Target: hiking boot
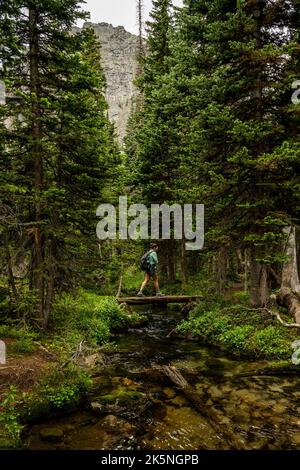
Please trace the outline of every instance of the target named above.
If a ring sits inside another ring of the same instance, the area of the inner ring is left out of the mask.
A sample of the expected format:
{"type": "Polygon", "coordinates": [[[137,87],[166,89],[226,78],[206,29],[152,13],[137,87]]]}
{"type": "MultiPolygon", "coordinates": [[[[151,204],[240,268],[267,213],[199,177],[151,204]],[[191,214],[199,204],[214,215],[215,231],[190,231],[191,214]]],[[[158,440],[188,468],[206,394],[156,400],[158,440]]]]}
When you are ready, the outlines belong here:
{"type": "Polygon", "coordinates": [[[138,292],[137,295],[137,297],[144,297],[146,296],[142,293],[144,292],[138,292]]]}
{"type": "Polygon", "coordinates": [[[158,297],[165,297],[166,295],[160,292],[157,292],[156,295],[158,297]]]}

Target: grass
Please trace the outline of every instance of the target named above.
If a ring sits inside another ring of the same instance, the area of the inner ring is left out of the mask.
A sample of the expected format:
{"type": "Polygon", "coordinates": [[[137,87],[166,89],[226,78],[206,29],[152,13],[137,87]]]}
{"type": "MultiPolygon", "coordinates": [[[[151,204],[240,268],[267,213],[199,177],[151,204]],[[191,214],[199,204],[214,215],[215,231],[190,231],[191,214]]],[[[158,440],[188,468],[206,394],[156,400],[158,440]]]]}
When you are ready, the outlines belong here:
{"type": "MultiPolygon", "coordinates": [[[[72,293],[60,295],[55,302],[48,331],[44,332],[38,328],[36,332],[28,326],[17,326],[16,320],[8,321],[0,326],[0,337],[4,339],[12,339],[7,341],[8,353],[17,356],[25,355],[34,353],[40,344],[44,344],[48,350],[55,352],[55,362],[47,364],[43,379],[37,379],[33,388],[29,391],[24,392],[20,386],[14,386],[14,377],[8,383],[0,397],[0,449],[17,448],[21,445],[21,435],[23,424],[45,418],[55,413],[76,408],[92,384],[89,374],[81,369],[76,365],[68,362],[71,356],[77,349],[80,342],[84,341],[88,352],[99,351],[99,347],[108,346],[113,331],[137,325],[142,318],[138,314],[128,315],[125,310],[121,308],[114,297],[101,297],[92,292],[81,290],[72,293]]],[[[14,361],[22,360],[17,357],[14,361]]]]}
{"type": "Polygon", "coordinates": [[[92,381],[88,373],[79,369],[75,364],[69,364],[64,367],[55,364],[50,368],[45,376],[39,380],[32,392],[24,394],[17,405],[20,410],[20,419],[24,422],[34,422],[42,418],[50,416],[51,414],[72,409],[78,405],[82,399],[92,386],[92,381]]]}
{"type": "Polygon", "coordinates": [[[54,306],[54,310],[52,315],[50,328],[52,332],[50,340],[51,346],[60,351],[64,357],[68,354],[83,340],[92,348],[96,348],[109,342],[112,331],[118,330],[134,325],[137,321],[137,315],[131,316],[127,315],[114,297],[105,296],[101,296],[89,291],[80,290],[73,294],[63,294],[57,300],[54,306]]]}
{"type": "Polygon", "coordinates": [[[249,311],[244,305],[224,307],[224,304],[212,304],[208,302],[203,302],[196,307],[190,315],[189,319],[181,323],[177,329],[181,332],[191,332],[206,343],[220,346],[228,352],[236,356],[241,356],[262,359],[287,359],[291,358],[292,352],[291,344],[295,339],[297,332],[288,329],[281,325],[274,319],[267,314],[264,314],[259,311],[249,311]]]}
{"type": "Polygon", "coordinates": [[[27,327],[18,327],[8,324],[0,325],[0,338],[10,338],[16,341],[8,345],[8,354],[30,354],[36,351],[37,347],[34,341],[38,338],[38,334],[27,327]]]}

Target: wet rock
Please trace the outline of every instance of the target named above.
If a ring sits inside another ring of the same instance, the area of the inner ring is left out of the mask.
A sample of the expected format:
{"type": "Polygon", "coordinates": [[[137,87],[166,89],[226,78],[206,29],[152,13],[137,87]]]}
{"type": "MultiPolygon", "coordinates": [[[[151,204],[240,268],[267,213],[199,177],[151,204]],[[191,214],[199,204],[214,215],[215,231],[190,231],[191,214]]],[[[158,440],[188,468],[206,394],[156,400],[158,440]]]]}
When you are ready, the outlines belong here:
{"type": "Polygon", "coordinates": [[[220,419],[220,424],[225,425],[229,425],[231,424],[231,420],[227,417],[226,416],[222,416],[220,419]]]}
{"type": "Polygon", "coordinates": [[[64,433],[62,429],[58,428],[45,428],[40,431],[40,438],[44,441],[46,442],[50,442],[54,443],[63,441],[64,437],[64,433]]]}
{"type": "Polygon", "coordinates": [[[176,395],[176,393],[172,388],[166,387],[162,390],[164,394],[164,396],[165,394],[167,398],[170,399],[174,398],[176,395]]]}
{"type": "Polygon", "coordinates": [[[281,418],[277,416],[270,416],[269,420],[272,424],[276,426],[281,424],[286,420],[283,418],[281,418]]]}
{"type": "Polygon", "coordinates": [[[215,403],[211,400],[213,399],[208,399],[206,402],[206,406],[211,406],[215,403]]]}
{"type": "Polygon", "coordinates": [[[235,416],[237,407],[233,404],[235,403],[230,402],[230,403],[225,405],[225,410],[227,415],[231,416],[235,416]]]}
{"type": "Polygon", "coordinates": [[[232,394],[236,399],[244,401],[249,404],[253,405],[254,404],[259,404],[261,403],[258,398],[255,394],[251,392],[246,389],[241,389],[233,392],[232,394]]]}
{"type": "Polygon", "coordinates": [[[300,432],[295,432],[297,433],[293,433],[292,438],[293,442],[298,446],[300,446],[300,432]]]}
{"type": "Polygon", "coordinates": [[[171,400],[170,399],[170,404],[177,406],[185,406],[189,403],[188,402],[185,397],[179,395],[177,396],[171,400]]]}
{"type": "Polygon", "coordinates": [[[225,394],[230,393],[232,390],[232,386],[227,384],[226,385],[222,385],[221,388],[222,392],[225,394]]]}
{"type": "Polygon", "coordinates": [[[120,434],[124,436],[127,436],[132,434],[135,428],[132,424],[114,415],[108,415],[103,419],[101,423],[103,427],[104,427],[106,432],[111,433],[115,433],[120,434]]]}
{"type": "Polygon", "coordinates": [[[84,365],[88,368],[93,368],[97,365],[99,364],[103,365],[103,358],[100,354],[96,353],[86,357],[84,361],[84,365]]]}
{"type": "Polygon", "coordinates": [[[129,314],[128,318],[129,326],[132,328],[140,328],[146,326],[149,322],[149,318],[145,316],[141,316],[138,318],[134,318],[134,321],[129,314]]]}
{"type": "Polygon", "coordinates": [[[123,377],[122,377],[114,376],[116,377],[112,377],[111,381],[113,385],[119,385],[123,379],[123,377]]]}
{"type": "Polygon", "coordinates": [[[90,406],[92,410],[93,411],[98,412],[102,412],[104,408],[103,405],[97,402],[92,402],[90,405],[90,406]]]}
{"type": "Polygon", "coordinates": [[[235,420],[240,423],[244,423],[249,421],[249,414],[240,410],[239,410],[235,416],[235,420]]]}
{"type": "Polygon", "coordinates": [[[295,426],[293,425],[300,427],[300,419],[292,416],[289,416],[289,424],[295,426]]]}
{"type": "Polygon", "coordinates": [[[138,387],[138,384],[132,380],[126,377],[124,378],[123,378],[121,382],[123,383],[121,384],[127,387],[138,387]]]}
{"type": "Polygon", "coordinates": [[[218,398],[224,397],[223,396],[223,394],[221,389],[216,386],[213,386],[209,388],[208,392],[211,396],[213,399],[218,398]]]}
{"type": "Polygon", "coordinates": [[[271,385],[267,388],[273,392],[283,393],[283,390],[281,386],[274,384],[272,385],[271,385]]]}
{"type": "Polygon", "coordinates": [[[258,440],[257,440],[251,443],[251,450],[260,450],[264,449],[267,443],[267,441],[262,439],[258,440]]]}
{"type": "Polygon", "coordinates": [[[128,391],[121,389],[116,389],[118,390],[112,392],[111,394],[103,395],[99,397],[97,397],[97,402],[104,405],[109,404],[118,404],[126,406],[136,402],[141,399],[145,397],[145,394],[141,392],[133,391],[128,391]]]}
{"type": "Polygon", "coordinates": [[[65,433],[71,433],[75,431],[76,429],[76,427],[74,425],[68,424],[66,425],[65,425],[63,429],[65,433]]]}
{"type": "Polygon", "coordinates": [[[272,407],[274,412],[277,414],[282,414],[286,412],[287,407],[281,403],[277,403],[272,407]]]}

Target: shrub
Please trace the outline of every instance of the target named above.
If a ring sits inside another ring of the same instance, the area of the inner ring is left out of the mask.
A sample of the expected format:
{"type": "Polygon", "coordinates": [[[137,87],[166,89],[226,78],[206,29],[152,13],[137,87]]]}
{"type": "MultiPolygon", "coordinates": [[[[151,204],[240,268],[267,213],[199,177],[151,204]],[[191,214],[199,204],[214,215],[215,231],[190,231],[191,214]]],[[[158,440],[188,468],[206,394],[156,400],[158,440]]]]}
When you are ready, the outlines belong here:
{"type": "Polygon", "coordinates": [[[19,446],[21,442],[20,438],[23,427],[19,421],[19,414],[16,407],[17,401],[16,397],[17,395],[17,391],[15,387],[11,386],[2,398],[0,404],[0,424],[2,428],[2,432],[0,434],[0,447],[9,447],[14,448],[19,446]]]}
{"type": "Polygon", "coordinates": [[[253,338],[253,344],[259,355],[263,353],[267,357],[271,357],[275,356],[279,358],[288,358],[291,354],[291,345],[290,347],[291,340],[288,340],[286,332],[281,329],[270,326],[257,332],[256,332],[253,338]]]}
{"type": "Polygon", "coordinates": [[[235,355],[244,355],[262,358],[272,358],[281,359],[288,358],[291,354],[291,343],[294,338],[294,333],[277,324],[271,316],[258,311],[250,311],[242,305],[224,308],[220,305],[216,305],[211,309],[212,305],[205,301],[205,305],[197,305],[195,309],[191,312],[189,319],[184,321],[179,325],[178,330],[184,332],[190,331],[198,336],[203,340],[209,343],[215,344],[220,343],[230,352],[235,355]],[[205,311],[205,307],[210,307],[210,311],[205,311]]]}
{"type": "Polygon", "coordinates": [[[34,352],[37,348],[35,343],[33,342],[32,338],[25,337],[25,338],[18,339],[16,342],[9,347],[10,351],[10,352],[20,354],[30,354],[34,352]]]}
{"type": "Polygon", "coordinates": [[[238,326],[231,328],[219,336],[220,341],[228,346],[238,350],[247,351],[248,349],[248,340],[251,336],[255,330],[253,326],[249,325],[242,326],[238,326]]]}

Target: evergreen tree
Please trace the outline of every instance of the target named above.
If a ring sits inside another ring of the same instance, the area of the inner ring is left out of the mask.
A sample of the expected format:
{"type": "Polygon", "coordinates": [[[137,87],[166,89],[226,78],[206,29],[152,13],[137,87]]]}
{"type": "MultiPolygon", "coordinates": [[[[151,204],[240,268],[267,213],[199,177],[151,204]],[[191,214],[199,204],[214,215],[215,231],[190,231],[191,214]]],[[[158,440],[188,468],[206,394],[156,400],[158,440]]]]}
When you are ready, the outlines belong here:
{"type": "Polygon", "coordinates": [[[286,79],[294,65],[290,59],[296,50],[295,36],[296,32],[295,11],[290,1],[277,3],[259,0],[238,2],[232,1],[199,1],[186,1],[180,18],[178,38],[173,53],[173,63],[169,76],[177,74],[173,84],[182,95],[183,110],[179,128],[190,164],[194,171],[185,173],[190,176],[192,190],[199,200],[206,203],[206,218],[210,230],[207,234],[207,241],[211,240],[212,246],[237,244],[250,250],[251,268],[252,304],[263,305],[267,300],[268,266],[282,261],[282,229],[294,212],[298,202],[293,191],[286,191],[297,171],[299,155],[286,111],[290,107],[287,92],[290,85],[286,79]]]}
{"type": "MultiPolygon", "coordinates": [[[[170,52],[169,45],[170,36],[172,29],[171,0],[155,0],[153,4],[153,8],[150,15],[152,20],[147,23],[147,53],[143,63],[143,72],[137,82],[144,99],[144,105],[142,110],[138,110],[129,123],[134,126],[133,134],[127,136],[127,151],[131,166],[135,165],[134,174],[136,179],[134,183],[140,191],[141,198],[146,204],[157,203],[172,203],[174,199],[173,192],[176,186],[176,171],[178,164],[172,149],[174,136],[172,128],[174,118],[165,107],[169,103],[161,92],[162,83],[168,71],[168,61],[170,52]]],[[[170,241],[165,243],[163,248],[166,271],[170,280],[174,280],[176,275],[174,243],[170,241]]]]}
{"type": "Polygon", "coordinates": [[[95,227],[95,210],[101,198],[105,175],[114,159],[115,149],[112,137],[111,126],[107,119],[107,105],[104,98],[105,80],[100,64],[99,46],[91,30],[74,35],[70,30],[78,18],[84,17],[76,0],[43,1],[27,0],[2,3],[0,28],[5,41],[2,57],[9,98],[6,108],[5,142],[2,151],[1,177],[6,181],[4,197],[11,206],[12,202],[17,208],[21,226],[26,227],[26,245],[30,251],[29,283],[32,290],[37,293],[39,316],[47,326],[55,291],[58,287],[74,285],[84,268],[84,258],[90,264],[93,248],[96,244],[95,227]]]}

